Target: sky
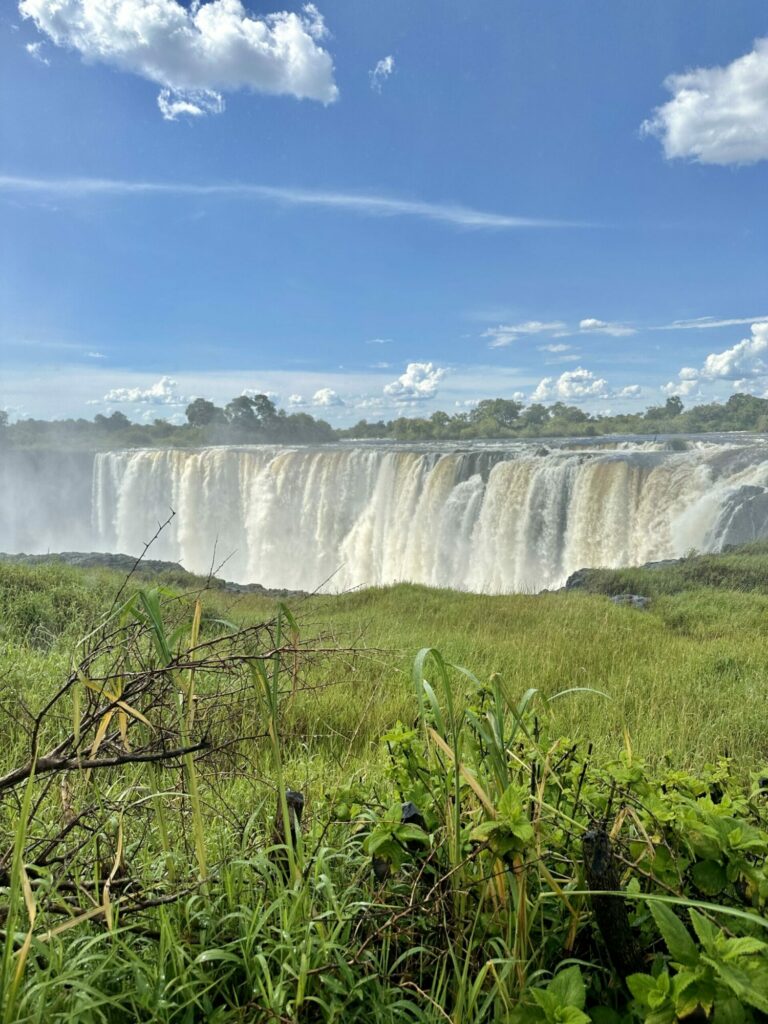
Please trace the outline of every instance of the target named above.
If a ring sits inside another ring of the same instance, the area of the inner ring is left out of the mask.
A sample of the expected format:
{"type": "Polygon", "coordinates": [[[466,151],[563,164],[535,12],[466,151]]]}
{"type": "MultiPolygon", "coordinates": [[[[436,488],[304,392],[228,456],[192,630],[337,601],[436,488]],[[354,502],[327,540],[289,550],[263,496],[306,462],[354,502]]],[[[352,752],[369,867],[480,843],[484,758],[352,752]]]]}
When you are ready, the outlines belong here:
{"type": "Polygon", "coordinates": [[[161,417],[180,422],[190,398],[204,396],[222,404],[240,393],[265,392],[287,411],[303,410],[337,425],[466,409],[487,397],[575,404],[591,412],[638,411],[678,393],[686,404],[725,399],[738,390],[768,397],[768,8],[763,0],[654,0],[640,5],[604,0],[475,0],[319,0],[315,6],[232,0],[7,0],[0,8],[0,381],[0,406],[15,418],[87,416],[119,410],[139,422],[161,417]]]}

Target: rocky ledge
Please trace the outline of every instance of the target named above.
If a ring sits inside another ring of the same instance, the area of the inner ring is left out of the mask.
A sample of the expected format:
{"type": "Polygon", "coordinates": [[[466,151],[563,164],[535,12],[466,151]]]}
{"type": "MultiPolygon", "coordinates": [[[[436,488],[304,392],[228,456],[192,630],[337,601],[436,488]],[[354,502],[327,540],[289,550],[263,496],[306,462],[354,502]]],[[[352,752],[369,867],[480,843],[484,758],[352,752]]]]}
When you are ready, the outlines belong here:
{"type": "Polygon", "coordinates": [[[237,594],[251,594],[271,598],[287,598],[308,596],[302,591],[268,589],[257,583],[242,584],[229,581],[214,576],[208,577],[196,575],[183,568],[179,563],[152,559],[144,559],[138,562],[135,557],[118,553],[88,552],[61,552],[35,555],[0,553],[0,562],[30,565],[43,564],[59,564],[88,569],[99,568],[108,569],[128,575],[149,576],[163,575],[176,585],[192,588],[205,585],[212,589],[237,594]]]}

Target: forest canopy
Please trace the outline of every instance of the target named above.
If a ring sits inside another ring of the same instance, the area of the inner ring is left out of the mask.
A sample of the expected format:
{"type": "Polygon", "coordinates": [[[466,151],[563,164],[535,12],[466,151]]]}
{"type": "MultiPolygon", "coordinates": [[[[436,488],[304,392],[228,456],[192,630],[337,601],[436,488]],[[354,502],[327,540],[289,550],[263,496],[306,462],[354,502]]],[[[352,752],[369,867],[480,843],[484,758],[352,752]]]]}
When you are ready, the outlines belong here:
{"type": "Polygon", "coordinates": [[[737,392],[725,402],[695,405],[686,410],[679,396],[669,397],[665,403],[636,413],[593,414],[560,401],[548,406],[536,402],[527,406],[508,398],[483,399],[472,409],[451,414],[437,410],[428,417],[403,416],[387,421],[362,419],[351,427],[337,428],[304,412],[288,413],[263,394],[237,396],[222,407],[205,398],[196,398],[186,407],[184,423],[176,424],[159,417],[150,424],[136,424],[120,411],[96,414],[93,420],[79,419],[52,420],[24,419],[9,423],[7,414],[0,409],[0,444],[22,448],[55,445],[92,448],[195,446],[225,444],[277,443],[291,444],[332,442],[336,440],[377,439],[411,441],[567,437],[590,437],[618,434],[665,434],[739,431],[768,432],[768,400],[737,392]]]}

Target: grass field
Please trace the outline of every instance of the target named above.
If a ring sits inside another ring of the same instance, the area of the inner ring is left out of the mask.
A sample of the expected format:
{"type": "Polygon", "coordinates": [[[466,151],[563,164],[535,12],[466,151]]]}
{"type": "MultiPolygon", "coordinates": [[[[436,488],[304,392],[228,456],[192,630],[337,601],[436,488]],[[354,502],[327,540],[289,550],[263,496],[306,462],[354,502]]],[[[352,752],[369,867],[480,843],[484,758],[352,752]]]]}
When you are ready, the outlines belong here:
{"type": "MultiPolygon", "coordinates": [[[[123,578],[105,571],[0,564],[0,775],[28,763],[36,717],[67,679],[76,680],[39,725],[39,754],[66,743],[93,759],[157,753],[158,744],[188,746],[198,734],[214,749],[163,761],[132,761],[23,779],[8,788],[0,812],[6,847],[0,865],[8,877],[2,1012],[5,1020],[468,1020],[548,1020],[545,996],[529,998],[556,967],[583,960],[588,996],[562,1006],[577,1014],[601,1005],[612,1021],[644,1018],[639,997],[627,1004],[599,961],[586,910],[549,920],[549,896],[585,885],[586,864],[575,858],[552,890],[541,844],[567,844],[546,786],[574,799],[569,828],[587,829],[590,813],[614,813],[616,787],[637,814],[668,822],[655,840],[677,855],[691,828],[689,800],[729,786],[729,814],[758,814],[752,793],[768,762],[765,680],[768,667],[768,548],[759,544],[734,554],[689,559],[667,569],[593,573],[584,592],[484,597],[409,585],[293,600],[278,635],[253,629],[275,615],[275,601],[214,591],[201,594],[201,621],[195,626],[195,595],[170,591],[136,603],[85,644],[80,643],[110,608],[123,578]],[[283,786],[303,791],[305,839],[288,852],[288,885],[268,855],[276,803],[283,786]],[[450,880],[440,890],[443,944],[428,913],[401,926],[402,914],[415,914],[413,852],[423,840],[450,880]],[[524,861],[537,880],[521,895],[518,866],[493,891],[494,919],[478,889],[480,860],[491,852],[524,861]],[[435,699],[412,672],[416,652],[430,646],[476,678],[430,663],[435,699]],[[415,797],[427,819],[410,835],[386,817],[394,803],[415,797]],[[527,822],[500,839],[495,831],[514,792],[527,822]],[[383,888],[370,880],[370,854],[378,848],[398,870],[383,888]],[[630,590],[653,598],[647,612],[613,604],[607,595],[630,590]],[[359,915],[391,916],[374,943],[359,915]],[[112,711],[87,718],[98,685],[112,711]],[[653,802],[667,799],[671,788],[683,794],[666,819],[653,802]],[[212,646],[183,660],[190,636],[212,646]],[[536,858],[522,851],[530,827],[540,847],[536,858]],[[139,889],[153,894],[169,904],[143,907],[139,889]],[[512,925],[500,928],[495,916],[509,901],[512,925]],[[254,657],[282,646],[254,675],[254,657]],[[555,935],[571,958],[548,947],[555,935]],[[487,948],[499,954],[491,977],[487,948]],[[493,760],[500,729],[505,753],[493,760]],[[422,949],[413,963],[403,943],[422,949]]],[[[734,906],[764,907],[768,880],[741,881],[755,866],[734,868],[726,850],[686,855],[674,885],[665,874],[662,890],[684,901],[715,893],[682,880],[697,856],[731,876],[734,906]]],[[[637,928],[665,927],[646,911],[637,928]]],[[[656,860],[643,878],[662,877],[656,860]]],[[[761,1006],[745,1002],[744,1021],[761,1006]]]]}

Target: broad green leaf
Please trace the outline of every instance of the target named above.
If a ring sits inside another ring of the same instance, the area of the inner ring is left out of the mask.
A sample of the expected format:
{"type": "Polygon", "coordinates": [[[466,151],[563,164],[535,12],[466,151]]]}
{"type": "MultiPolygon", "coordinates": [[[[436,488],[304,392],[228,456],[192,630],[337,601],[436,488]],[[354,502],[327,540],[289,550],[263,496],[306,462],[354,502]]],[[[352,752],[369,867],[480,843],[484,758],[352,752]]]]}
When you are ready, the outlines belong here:
{"type": "Polygon", "coordinates": [[[673,961],[686,966],[695,966],[699,958],[699,952],[687,929],[673,911],[663,903],[657,902],[651,902],[650,909],[653,917],[663,937],[673,961]]]}
{"type": "Polygon", "coordinates": [[[558,1008],[556,1019],[559,1024],[590,1024],[590,1018],[586,1013],[575,1007],[567,1006],[558,1008]]]}
{"type": "Polygon", "coordinates": [[[689,911],[694,930],[700,942],[710,953],[714,950],[718,937],[722,934],[719,928],[696,910],[691,908],[689,911]]]}
{"type": "Polygon", "coordinates": [[[725,983],[740,1000],[768,1015],[768,971],[757,972],[741,970],[729,964],[705,956],[704,960],[713,967],[721,981],[725,983]]]}
{"type": "Polygon", "coordinates": [[[650,975],[644,974],[632,974],[627,977],[626,982],[629,989],[633,996],[644,1006],[648,1006],[648,1000],[651,992],[656,991],[657,987],[656,979],[650,975]]]}
{"type": "Polygon", "coordinates": [[[717,861],[704,860],[696,863],[691,870],[691,876],[698,889],[708,895],[715,895],[721,892],[727,885],[727,877],[724,869],[717,861]]]}
{"type": "Polygon", "coordinates": [[[574,1007],[580,1010],[584,1009],[586,998],[586,989],[579,965],[572,965],[556,974],[548,986],[548,990],[555,995],[561,1006],[574,1007]]]}

